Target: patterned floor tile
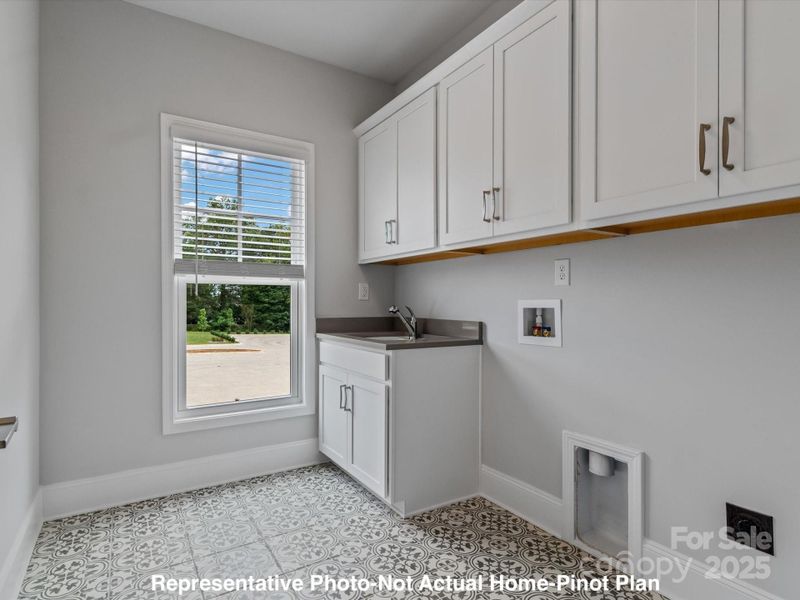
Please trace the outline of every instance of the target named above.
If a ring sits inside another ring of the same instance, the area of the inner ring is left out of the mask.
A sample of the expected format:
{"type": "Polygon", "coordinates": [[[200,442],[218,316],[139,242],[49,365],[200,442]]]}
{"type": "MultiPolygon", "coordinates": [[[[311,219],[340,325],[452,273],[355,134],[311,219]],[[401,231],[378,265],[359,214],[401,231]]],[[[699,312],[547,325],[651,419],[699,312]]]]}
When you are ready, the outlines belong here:
{"type": "MultiPolygon", "coordinates": [[[[201,578],[212,579],[247,579],[251,577],[258,579],[264,579],[276,576],[280,573],[280,568],[267,545],[263,542],[256,542],[223,552],[210,555],[196,560],[198,573],[201,578]]],[[[209,598],[221,595],[225,591],[208,591],[204,594],[209,598]]]]}
{"type": "Polygon", "coordinates": [[[237,591],[218,597],[221,600],[294,600],[298,597],[291,593],[293,592],[279,591],[268,592],[258,591],[237,591]]]}
{"type": "Polygon", "coordinates": [[[190,543],[192,554],[197,558],[224,551],[259,541],[260,537],[257,528],[250,520],[232,519],[227,517],[216,520],[198,522],[188,527],[187,532],[190,543]]]}
{"type": "Polygon", "coordinates": [[[54,558],[47,566],[45,570],[34,573],[26,577],[21,589],[21,594],[25,597],[34,597],[44,599],[53,599],[74,596],[82,596],[85,591],[87,597],[99,597],[94,591],[97,581],[110,571],[110,564],[109,560],[97,560],[79,556],[65,559],[54,558]]]}
{"type": "Polygon", "coordinates": [[[337,600],[359,600],[370,597],[374,591],[374,587],[362,590],[349,584],[354,580],[377,582],[379,574],[372,571],[364,565],[339,558],[331,558],[288,574],[288,576],[300,579],[304,584],[304,588],[295,592],[295,597],[304,600],[316,599],[337,600]]]}
{"type": "Polygon", "coordinates": [[[199,577],[194,562],[190,561],[151,573],[144,574],[134,571],[118,571],[112,574],[110,588],[109,600],[203,600],[203,593],[198,590],[181,592],[177,591],[172,592],[157,585],[162,575],[166,580],[173,579],[195,580],[199,577]]]}
{"type": "Polygon", "coordinates": [[[130,546],[115,554],[111,562],[113,570],[131,570],[142,573],[147,573],[167,568],[173,565],[191,561],[193,557],[191,552],[188,538],[170,538],[162,536],[151,536],[153,537],[135,539],[130,546]]]}
{"type": "Polygon", "coordinates": [[[19,598],[25,600],[161,600],[176,598],[195,600],[292,600],[318,598],[339,600],[603,600],[664,600],[661,596],[629,592],[547,591],[491,590],[489,580],[498,576],[522,579],[545,577],[554,582],[559,573],[588,578],[598,574],[595,558],[484,499],[475,497],[404,520],[337,468],[329,464],[283,472],[52,521],[43,525],[29,564],[19,598]],[[193,591],[181,594],[151,588],[154,575],[181,579],[267,577],[280,575],[284,579],[297,579],[305,584],[300,591],[193,591]],[[433,589],[418,585],[426,577],[433,581],[485,580],[483,589],[433,589]],[[381,589],[377,584],[380,577],[411,578],[415,582],[411,589],[381,589]],[[351,588],[338,581],[364,577],[377,585],[363,589],[351,588]]]}

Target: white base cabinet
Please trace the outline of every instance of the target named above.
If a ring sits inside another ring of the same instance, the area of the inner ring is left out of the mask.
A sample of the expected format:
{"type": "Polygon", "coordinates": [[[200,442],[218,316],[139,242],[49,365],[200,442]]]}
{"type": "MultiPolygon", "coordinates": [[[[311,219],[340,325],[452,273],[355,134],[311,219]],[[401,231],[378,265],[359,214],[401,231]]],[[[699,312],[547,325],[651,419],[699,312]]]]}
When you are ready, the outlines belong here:
{"type": "Polygon", "coordinates": [[[346,342],[334,342],[320,341],[319,392],[319,447],[321,452],[404,517],[477,494],[479,467],[479,372],[480,346],[469,346],[411,349],[383,352],[346,342]]]}

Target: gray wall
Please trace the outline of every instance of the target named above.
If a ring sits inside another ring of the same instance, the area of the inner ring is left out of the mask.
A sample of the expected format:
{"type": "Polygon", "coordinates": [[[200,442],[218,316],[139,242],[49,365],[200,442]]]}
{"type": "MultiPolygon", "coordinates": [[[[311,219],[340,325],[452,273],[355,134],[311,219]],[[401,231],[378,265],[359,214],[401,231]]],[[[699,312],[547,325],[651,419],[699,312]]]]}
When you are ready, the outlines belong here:
{"type": "Polygon", "coordinates": [[[398,94],[410,86],[434,68],[521,2],[521,0],[496,0],[470,24],[445,42],[436,50],[413,68],[396,84],[396,90],[398,94]]]}
{"type": "Polygon", "coordinates": [[[13,541],[38,489],[39,477],[38,423],[39,385],[39,288],[38,109],[38,5],[34,2],[0,2],[0,95],[0,163],[2,170],[0,182],[0,220],[3,225],[0,235],[0,254],[3,258],[4,270],[0,294],[0,330],[3,342],[0,346],[0,417],[17,416],[20,420],[20,428],[9,447],[0,451],[0,566],[4,564],[13,541]]]}
{"type": "Polygon", "coordinates": [[[800,215],[659,233],[620,239],[400,267],[395,282],[398,303],[412,305],[419,315],[446,318],[481,319],[487,327],[483,372],[483,463],[554,495],[561,497],[561,433],[566,429],[632,446],[646,452],[646,536],[669,546],[671,525],[717,531],[724,523],[724,501],[731,501],[775,516],[777,555],[772,561],[773,576],[760,586],[786,597],[796,597],[796,567],[800,562],[800,535],[797,430],[800,419],[800,215]],[[563,298],[563,349],[518,345],[516,337],[516,303],[518,299],[563,298]],[[572,286],[553,287],[554,258],[571,258],[572,286]]]}
{"type": "Polygon", "coordinates": [[[161,341],[159,115],[160,111],[310,141],[316,144],[317,311],[320,316],[381,315],[392,301],[393,273],[389,267],[359,268],[356,263],[357,144],[351,129],[389,99],[393,88],[361,76],[126,3],[114,1],[45,1],[42,6],[41,32],[42,222],[42,483],[46,484],[316,436],[316,419],[309,417],[164,437],[161,433],[161,341]],[[371,283],[371,301],[359,303],[355,298],[359,280],[371,283]]]}

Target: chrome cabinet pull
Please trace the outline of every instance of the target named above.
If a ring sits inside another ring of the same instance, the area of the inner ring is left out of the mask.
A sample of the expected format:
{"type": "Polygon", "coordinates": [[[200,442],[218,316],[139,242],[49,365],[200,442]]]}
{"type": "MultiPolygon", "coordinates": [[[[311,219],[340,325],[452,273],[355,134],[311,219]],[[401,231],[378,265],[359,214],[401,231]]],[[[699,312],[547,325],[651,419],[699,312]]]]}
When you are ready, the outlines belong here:
{"type": "Polygon", "coordinates": [[[397,237],[396,226],[397,222],[396,219],[390,219],[389,222],[390,231],[389,244],[398,244],[397,237]]]}
{"type": "Polygon", "coordinates": [[[702,174],[707,176],[711,173],[710,169],[705,167],[706,143],[706,132],[712,128],[710,124],[701,123],[699,130],[699,170],[702,174]]]}
{"type": "Polygon", "coordinates": [[[385,242],[386,244],[390,244],[389,231],[389,222],[388,220],[384,222],[385,228],[385,242]]]}
{"type": "Polygon", "coordinates": [[[498,214],[497,216],[498,195],[500,191],[500,187],[492,187],[492,216],[494,220],[500,220],[500,216],[498,214]]]}
{"type": "Polygon", "coordinates": [[[490,190],[483,190],[483,201],[482,220],[485,222],[490,223],[491,219],[487,218],[486,214],[487,212],[487,205],[488,197],[491,192],[490,190]]]}
{"type": "Polygon", "coordinates": [[[729,129],[731,124],[735,122],[735,117],[724,117],[723,120],[722,145],[722,166],[727,170],[733,170],[734,165],[728,162],[730,139],[729,129]]]}
{"type": "Polygon", "coordinates": [[[347,386],[343,384],[339,386],[339,408],[344,410],[344,406],[345,400],[343,397],[343,392],[346,388],[347,386]]]}

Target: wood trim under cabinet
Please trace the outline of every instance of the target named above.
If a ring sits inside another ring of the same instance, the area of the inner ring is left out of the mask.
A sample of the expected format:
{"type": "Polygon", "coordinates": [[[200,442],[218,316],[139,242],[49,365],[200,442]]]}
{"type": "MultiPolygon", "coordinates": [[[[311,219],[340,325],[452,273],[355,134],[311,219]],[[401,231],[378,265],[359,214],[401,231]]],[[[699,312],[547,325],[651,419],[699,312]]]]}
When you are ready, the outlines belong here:
{"type": "Polygon", "coordinates": [[[474,255],[516,251],[542,247],[591,241],[623,236],[690,227],[800,213],[800,197],[711,210],[688,214],[651,219],[610,226],[586,229],[505,242],[493,243],[455,250],[447,250],[414,256],[404,257],[383,261],[379,264],[396,265],[403,265],[465,257],[474,255]]]}

